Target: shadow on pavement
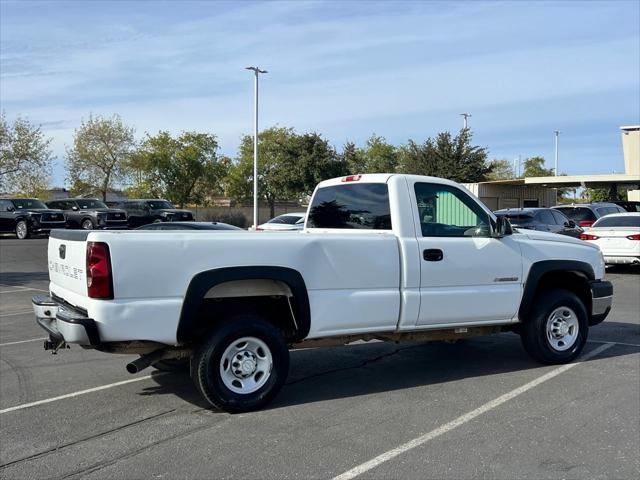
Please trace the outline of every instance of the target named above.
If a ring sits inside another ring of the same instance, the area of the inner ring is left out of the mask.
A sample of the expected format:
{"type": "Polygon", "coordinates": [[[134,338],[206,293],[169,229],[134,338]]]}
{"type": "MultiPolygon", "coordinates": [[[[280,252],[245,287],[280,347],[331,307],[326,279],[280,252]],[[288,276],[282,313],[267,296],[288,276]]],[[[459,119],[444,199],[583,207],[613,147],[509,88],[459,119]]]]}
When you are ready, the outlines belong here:
{"type": "Polygon", "coordinates": [[[606,268],[606,274],[627,274],[640,275],[640,265],[613,265],[606,268]]]}
{"type": "MultiPolygon", "coordinates": [[[[435,342],[424,344],[401,344],[379,343],[356,345],[345,347],[299,350],[291,352],[291,365],[288,379],[283,389],[267,410],[316,402],[426,386],[434,386],[473,377],[481,377],[541,368],[542,366],[529,358],[522,348],[518,336],[512,337],[488,338],[460,341],[454,344],[435,342]]],[[[204,402],[187,374],[165,374],[152,377],[158,386],[146,388],[142,395],[173,394],[199,407],[209,408],[208,403],[204,402]]],[[[609,349],[590,361],[638,353],[634,347],[609,349]]],[[[586,349],[591,350],[598,345],[588,344],[586,349]]]]}
{"type": "Polygon", "coordinates": [[[49,282],[49,276],[48,272],[2,272],[0,275],[0,284],[8,285],[13,286],[23,286],[30,283],[38,281],[42,281],[49,282]]]}

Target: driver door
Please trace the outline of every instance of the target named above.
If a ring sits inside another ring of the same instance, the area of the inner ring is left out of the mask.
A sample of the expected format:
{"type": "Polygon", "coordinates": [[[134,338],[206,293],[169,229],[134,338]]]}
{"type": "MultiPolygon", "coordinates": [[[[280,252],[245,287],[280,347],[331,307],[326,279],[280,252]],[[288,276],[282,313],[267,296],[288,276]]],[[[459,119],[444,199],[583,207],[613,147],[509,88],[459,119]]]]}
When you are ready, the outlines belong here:
{"type": "Polygon", "coordinates": [[[492,220],[487,212],[465,191],[455,186],[437,183],[415,182],[410,190],[416,213],[416,220],[421,269],[420,294],[421,302],[417,326],[509,322],[517,313],[522,293],[522,259],[519,244],[510,236],[495,238],[491,237],[492,220]]]}

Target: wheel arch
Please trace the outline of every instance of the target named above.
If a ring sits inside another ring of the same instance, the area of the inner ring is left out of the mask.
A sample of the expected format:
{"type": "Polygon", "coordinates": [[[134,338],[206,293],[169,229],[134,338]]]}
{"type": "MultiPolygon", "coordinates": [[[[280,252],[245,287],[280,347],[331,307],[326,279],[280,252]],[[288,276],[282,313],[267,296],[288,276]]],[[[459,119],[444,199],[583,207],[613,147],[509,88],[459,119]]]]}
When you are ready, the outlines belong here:
{"type": "Polygon", "coordinates": [[[192,339],[194,333],[200,322],[200,309],[206,299],[212,299],[229,296],[239,298],[252,294],[243,295],[238,291],[243,288],[239,284],[244,284],[245,289],[249,284],[254,292],[259,290],[261,295],[286,294],[290,293],[291,305],[297,329],[291,341],[299,341],[307,337],[310,327],[310,305],[306,285],[302,276],[299,272],[291,268],[276,266],[246,266],[222,268],[204,271],[195,275],[188,285],[181,311],[177,332],[177,343],[185,343],[192,339]],[[264,282],[270,282],[270,286],[264,282]]]}
{"type": "Polygon", "coordinates": [[[519,312],[519,319],[524,320],[532,307],[535,297],[540,290],[550,288],[561,288],[572,292],[577,295],[584,304],[590,317],[592,299],[589,282],[595,279],[594,268],[588,263],[575,260],[545,260],[534,263],[530,269],[524,286],[524,290],[519,312]]]}

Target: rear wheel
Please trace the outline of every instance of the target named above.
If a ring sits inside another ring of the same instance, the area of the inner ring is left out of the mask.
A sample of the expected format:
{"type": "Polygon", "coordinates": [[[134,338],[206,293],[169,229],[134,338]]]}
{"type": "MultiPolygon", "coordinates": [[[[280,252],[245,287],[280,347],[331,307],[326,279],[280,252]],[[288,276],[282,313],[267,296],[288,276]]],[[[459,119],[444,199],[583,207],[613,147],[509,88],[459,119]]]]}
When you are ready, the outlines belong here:
{"type": "Polygon", "coordinates": [[[559,364],[571,362],[580,354],[586,342],[588,334],[588,316],[585,306],[575,294],[566,290],[555,289],[541,292],[535,299],[533,309],[522,327],[521,337],[524,348],[535,360],[547,364],[559,364]]]}
{"type": "Polygon", "coordinates": [[[270,402],[276,395],[284,383],[288,374],[289,364],[289,352],[282,333],[270,324],[258,317],[244,314],[233,317],[214,329],[192,358],[192,373],[195,384],[206,400],[214,407],[234,413],[256,410],[270,402]]]}
{"type": "Polygon", "coordinates": [[[15,231],[16,233],[16,237],[21,240],[26,239],[30,237],[30,234],[27,222],[25,220],[21,220],[16,223],[15,231]]]}

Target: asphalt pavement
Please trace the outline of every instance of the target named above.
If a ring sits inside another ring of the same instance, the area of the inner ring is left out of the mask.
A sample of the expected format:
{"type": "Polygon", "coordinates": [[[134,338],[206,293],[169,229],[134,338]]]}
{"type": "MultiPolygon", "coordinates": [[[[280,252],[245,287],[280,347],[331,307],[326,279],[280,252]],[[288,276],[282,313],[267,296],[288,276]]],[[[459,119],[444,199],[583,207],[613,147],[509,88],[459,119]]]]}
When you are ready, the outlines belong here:
{"type": "Polygon", "coordinates": [[[525,478],[640,478],[640,268],[617,268],[609,270],[606,277],[614,283],[614,307],[606,322],[590,330],[590,340],[581,361],[565,366],[542,366],[529,359],[515,334],[503,334],[455,343],[405,344],[370,343],[346,347],[293,351],[289,380],[275,401],[264,411],[234,415],[207,409],[187,376],[149,369],[132,376],[123,367],[132,356],[112,355],[74,347],[54,355],[42,349],[43,331],[35,324],[30,303],[31,296],[47,290],[46,239],[19,241],[7,236],[0,238],[0,478],[240,478],[259,479],[354,478],[451,479],[482,478],[510,479],[525,478]]]}

